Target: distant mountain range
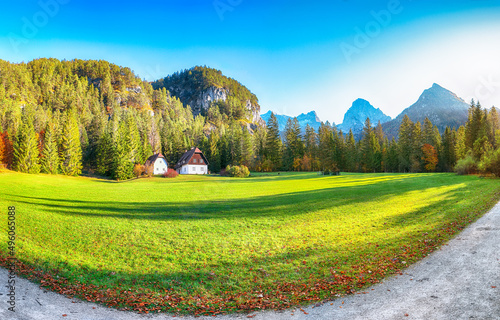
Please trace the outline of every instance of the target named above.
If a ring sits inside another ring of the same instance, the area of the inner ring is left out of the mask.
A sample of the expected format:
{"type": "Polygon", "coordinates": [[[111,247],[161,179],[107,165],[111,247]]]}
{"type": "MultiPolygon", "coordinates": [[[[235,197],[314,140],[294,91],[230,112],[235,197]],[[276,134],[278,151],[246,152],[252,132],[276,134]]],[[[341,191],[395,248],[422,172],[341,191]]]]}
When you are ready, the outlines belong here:
{"type": "MultiPolygon", "coordinates": [[[[321,124],[322,123],[314,110],[306,114],[303,113],[296,117],[302,129],[304,132],[306,127],[308,124],[317,131],[321,124]]],[[[285,115],[281,115],[274,113],[278,121],[279,127],[280,132],[284,132],[288,119],[293,119],[293,117],[285,115]]],[[[261,118],[267,123],[271,115],[272,111],[268,111],[267,113],[261,115],[261,118]]]]}
{"type": "MultiPolygon", "coordinates": [[[[416,102],[412,105],[404,110],[394,119],[386,115],[378,108],[373,107],[369,102],[363,99],[359,99],[355,100],[344,116],[343,123],[336,126],[337,128],[347,134],[351,129],[358,138],[362,131],[367,117],[369,118],[374,127],[380,121],[384,130],[388,138],[397,137],[398,131],[404,115],[408,115],[413,122],[419,122],[423,123],[426,117],[438,128],[441,134],[447,126],[451,128],[457,128],[466,123],[468,115],[469,104],[452,92],[444,88],[437,84],[433,84],[431,88],[424,90],[416,102]]],[[[320,126],[321,122],[315,111],[312,111],[306,114],[302,114],[297,117],[303,129],[307,123],[316,129],[320,126]]],[[[280,126],[280,131],[284,130],[286,123],[290,116],[282,115],[276,115],[280,126]]],[[[271,114],[271,110],[265,114],[261,115],[262,119],[267,122],[271,114]]]]}

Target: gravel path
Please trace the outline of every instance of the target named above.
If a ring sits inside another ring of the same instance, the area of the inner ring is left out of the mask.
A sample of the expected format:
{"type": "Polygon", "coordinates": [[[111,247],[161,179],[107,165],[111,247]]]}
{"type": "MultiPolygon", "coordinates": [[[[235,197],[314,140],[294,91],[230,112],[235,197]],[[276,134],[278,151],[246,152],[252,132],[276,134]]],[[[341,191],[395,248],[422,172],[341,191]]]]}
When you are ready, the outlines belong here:
{"type": "MultiPolygon", "coordinates": [[[[436,252],[410,267],[403,274],[391,278],[368,289],[366,294],[357,294],[338,299],[325,305],[281,312],[263,312],[250,314],[254,320],[276,320],[299,319],[317,320],[328,319],[378,319],[382,320],[399,319],[453,320],[458,319],[500,319],[500,202],[489,212],[436,252]]],[[[55,319],[90,320],[173,319],[170,315],[142,315],[110,309],[94,304],[67,298],[61,295],[45,291],[29,281],[18,278],[16,282],[16,312],[7,311],[7,271],[0,268],[0,319],[13,320],[51,320],[55,319]]],[[[217,316],[223,320],[236,319],[247,319],[250,315],[217,316]]],[[[184,319],[213,319],[213,317],[180,317],[184,319]]]]}

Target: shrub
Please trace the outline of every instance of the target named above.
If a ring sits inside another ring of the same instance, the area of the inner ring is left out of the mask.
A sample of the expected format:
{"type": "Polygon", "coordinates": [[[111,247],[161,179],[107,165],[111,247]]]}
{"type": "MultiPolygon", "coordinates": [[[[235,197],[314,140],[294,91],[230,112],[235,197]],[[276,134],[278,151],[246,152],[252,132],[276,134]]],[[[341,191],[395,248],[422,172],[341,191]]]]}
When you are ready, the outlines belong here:
{"type": "Polygon", "coordinates": [[[225,174],[230,177],[240,177],[244,178],[249,176],[251,174],[250,173],[249,169],[245,166],[244,165],[240,166],[230,166],[228,165],[225,170],[225,174]]]}
{"type": "Polygon", "coordinates": [[[471,153],[468,153],[465,157],[465,158],[458,160],[455,166],[454,170],[458,175],[472,174],[477,172],[477,165],[471,153]]]}
{"type": "Polygon", "coordinates": [[[498,177],[500,177],[500,148],[499,148],[495,150],[491,150],[485,153],[483,157],[478,166],[479,171],[484,174],[491,173],[498,177]]]}
{"type": "Polygon", "coordinates": [[[134,175],[138,178],[143,174],[145,170],[145,166],[140,164],[135,164],[133,169],[134,175]]]}
{"type": "Polygon", "coordinates": [[[179,175],[176,170],[175,170],[171,168],[170,168],[162,175],[166,178],[174,178],[178,176],[179,175]]]}

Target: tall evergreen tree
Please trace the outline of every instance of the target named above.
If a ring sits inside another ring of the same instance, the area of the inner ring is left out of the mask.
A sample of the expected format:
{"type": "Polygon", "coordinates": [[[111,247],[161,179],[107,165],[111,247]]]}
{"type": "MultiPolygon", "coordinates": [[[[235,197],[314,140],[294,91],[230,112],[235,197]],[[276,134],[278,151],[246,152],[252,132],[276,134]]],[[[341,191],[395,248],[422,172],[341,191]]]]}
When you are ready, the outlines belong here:
{"type": "Polygon", "coordinates": [[[61,163],[60,161],[61,172],[66,175],[80,175],[82,168],[82,151],[80,141],[80,135],[79,128],[75,113],[71,111],[67,111],[65,115],[61,138],[60,155],[61,163]]]}
{"type": "Polygon", "coordinates": [[[409,115],[404,115],[402,122],[399,129],[398,138],[399,136],[398,145],[398,149],[399,157],[398,161],[399,165],[399,172],[406,172],[410,171],[412,162],[413,147],[413,139],[414,125],[408,116],[409,115]]]}
{"type": "Polygon", "coordinates": [[[466,130],[464,126],[460,126],[456,133],[455,146],[455,153],[456,159],[457,161],[464,158],[466,156],[468,149],[466,145],[466,130]]]}
{"type": "Polygon", "coordinates": [[[43,148],[41,155],[41,171],[47,173],[52,174],[56,174],[59,172],[60,164],[60,160],[58,152],[57,139],[56,131],[54,123],[49,122],[46,129],[45,134],[43,148]]]}
{"type": "Polygon", "coordinates": [[[267,123],[267,127],[265,155],[266,159],[270,161],[272,165],[272,169],[277,170],[281,168],[282,148],[282,142],[280,136],[279,127],[277,119],[273,112],[271,115],[267,123]]]}
{"type": "Polygon", "coordinates": [[[129,135],[127,128],[127,123],[121,122],[117,131],[117,135],[114,140],[114,145],[112,161],[112,177],[117,180],[124,180],[129,179],[133,177],[133,167],[134,163],[130,157],[130,147],[128,144],[130,140],[129,135]]]}
{"type": "Polygon", "coordinates": [[[345,159],[346,163],[346,170],[350,172],[354,172],[358,170],[358,158],[357,153],[356,142],[353,134],[351,128],[346,138],[346,155],[345,159]]]}
{"type": "Polygon", "coordinates": [[[439,165],[441,170],[447,172],[452,171],[453,168],[456,161],[455,148],[455,143],[452,130],[448,127],[446,127],[442,137],[441,151],[439,153],[439,165]]]}
{"type": "Polygon", "coordinates": [[[336,165],[334,162],[334,148],[333,129],[327,120],[326,124],[322,122],[318,130],[318,154],[320,165],[320,170],[324,171],[325,170],[331,170],[336,169],[336,165]]]}
{"type": "Polygon", "coordinates": [[[26,173],[40,173],[38,138],[33,126],[33,119],[28,112],[23,113],[23,120],[14,146],[13,153],[14,159],[13,168],[14,170],[26,173]]]}

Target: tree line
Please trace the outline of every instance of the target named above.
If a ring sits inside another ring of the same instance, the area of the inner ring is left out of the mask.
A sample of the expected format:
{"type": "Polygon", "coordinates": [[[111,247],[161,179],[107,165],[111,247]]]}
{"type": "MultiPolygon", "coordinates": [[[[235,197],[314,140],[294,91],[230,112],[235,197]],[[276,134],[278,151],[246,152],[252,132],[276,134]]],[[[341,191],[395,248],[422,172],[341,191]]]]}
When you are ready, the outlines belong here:
{"type": "Polygon", "coordinates": [[[389,140],[383,131],[380,122],[374,127],[367,117],[360,140],[356,140],[351,130],[346,134],[328,123],[323,123],[317,131],[307,125],[303,132],[296,118],[288,120],[285,131],[280,135],[277,120],[273,113],[268,121],[265,136],[257,145],[257,155],[254,169],[265,171],[284,170],[307,171],[385,172],[450,172],[454,170],[460,173],[494,173],[500,176],[500,119],[496,108],[486,109],[472,101],[469,110],[467,123],[457,129],[446,127],[443,134],[427,117],[423,124],[412,122],[406,114],[403,118],[398,133],[398,139],[389,140]]]}
{"type": "Polygon", "coordinates": [[[246,166],[255,171],[337,171],[360,172],[444,172],[456,170],[461,173],[490,172],[500,175],[499,149],[500,137],[498,112],[494,107],[488,110],[472,100],[467,123],[459,128],[446,128],[442,134],[427,118],[423,123],[414,123],[406,116],[401,123],[397,140],[387,138],[380,123],[375,126],[367,119],[360,139],[356,140],[353,132],[343,133],[327,122],[315,130],[309,126],[301,128],[296,118],[289,120],[284,131],[280,133],[276,117],[272,114],[266,126],[252,126],[243,118],[235,117],[221,110],[218,104],[213,104],[205,114],[194,117],[191,110],[164,88],[154,89],[151,84],[138,78],[130,69],[117,66],[104,61],[83,60],[61,61],[54,59],[39,59],[26,63],[14,64],[0,60],[0,162],[7,168],[22,172],[74,175],[94,173],[120,180],[128,179],[134,176],[134,164],[143,164],[148,157],[157,152],[163,152],[171,168],[186,150],[196,145],[204,152],[210,163],[210,172],[219,172],[227,166],[246,166]]]}

